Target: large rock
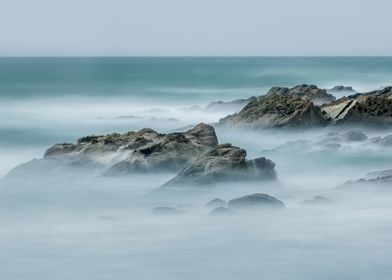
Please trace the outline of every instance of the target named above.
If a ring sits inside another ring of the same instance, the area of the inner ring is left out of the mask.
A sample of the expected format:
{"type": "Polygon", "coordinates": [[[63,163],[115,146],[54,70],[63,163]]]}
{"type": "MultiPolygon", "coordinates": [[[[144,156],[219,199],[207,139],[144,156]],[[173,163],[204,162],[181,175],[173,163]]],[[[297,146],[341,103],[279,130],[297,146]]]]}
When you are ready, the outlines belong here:
{"type": "Polygon", "coordinates": [[[237,198],[229,201],[228,206],[228,208],[233,210],[236,209],[240,209],[261,208],[259,207],[266,208],[285,208],[285,206],[283,202],[273,197],[266,194],[262,194],[256,193],[255,194],[243,196],[244,197],[237,198]]]}
{"type": "Polygon", "coordinates": [[[43,159],[35,160],[15,168],[9,175],[28,173],[28,171],[39,172],[40,170],[45,173],[58,168],[72,168],[90,167],[110,175],[128,173],[136,171],[142,171],[146,172],[160,170],[179,171],[184,165],[188,164],[201,154],[216,147],[218,143],[214,128],[212,126],[204,124],[200,124],[183,133],[177,133],[161,134],[151,129],[143,129],[137,132],[130,132],[123,134],[112,134],[101,136],[89,136],[80,138],[76,144],[57,144],[53,146],[46,151],[43,159]]]}
{"type": "Polygon", "coordinates": [[[241,109],[251,102],[257,99],[256,97],[249,97],[251,98],[243,99],[238,99],[230,101],[225,102],[223,101],[216,101],[209,104],[205,107],[204,106],[203,111],[211,113],[220,112],[232,113],[240,111],[241,109]]]}
{"type": "Polygon", "coordinates": [[[350,86],[345,86],[339,85],[327,90],[328,93],[338,94],[343,95],[341,94],[351,95],[356,94],[356,91],[350,86]]]}
{"type": "Polygon", "coordinates": [[[275,87],[271,88],[267,94],[267,96],[276,95],[288,96],[301,99],[306,100],[312,101],[314,104],[319,105],[326,103],[332,102],[336,99],[333,95],[328,93],[325,89],[321,89],[314,85],[310,85],[302,84],[304,85],[299,85],[292,88],[280,87],[275,87]]]}
{"type": "Polygon", "coordinates": [[[163,185],[162,187],[180,187],[204,185],[211,185],[222,182],[227,182],[239,180],[245,181],[248,180],[272,180],[276,179],[276,173],[274,168],[275,164],[270,160],[263,157],[250,160],[246,160],[246,150],[233,146],[230,144],[222,144],[214,149],[203,154],[197,158],[194,162],[184,169],[174,178],[163,185]]]}
{"type": "Polygon", "coordinates": [[[322,106],[322,110],[327,113],[336,125],[345,125],[368,126],[376,126],[380,127],[392,125],[392,99],[383,96],[369,95],[352,95],[354,96],[345,97],[334,102],[322,106]]]}
{"type": "Polygon", "coordinates": [[[313,102],[278,92],[272,88],[274,92],[266,96],[260,96],[257,100],[250,103],[246,106],[238,113],[225,117],[218,122],[220,126],[230,127],[253,128],[303,128],[318,127],[327,125],[329,121],[328,117],[319,107],[314,105],[313,102]]]}

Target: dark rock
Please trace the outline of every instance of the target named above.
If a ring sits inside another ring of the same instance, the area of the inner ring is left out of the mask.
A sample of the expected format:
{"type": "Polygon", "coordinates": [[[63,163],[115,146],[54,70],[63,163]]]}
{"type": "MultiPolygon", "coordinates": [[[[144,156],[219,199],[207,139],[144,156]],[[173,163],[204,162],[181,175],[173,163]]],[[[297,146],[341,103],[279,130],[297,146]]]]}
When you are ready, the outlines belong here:
{"type": "Polygon", "coordinates": [[[246,151],[238,147],[233,146],[230,144],[222,144],[214,149],[203,154],[197,158],[194,162],[184,169],[174,178],[163,185],[162,187],[179,187],[203,185],[211,185],[222,182],[227,182],[239,180],[276,180],[275,164],[272,161],[265,158],[259,158],[252,160],[246,160],[246,151]]]}
{"type": "Polygon", "coordinates": [[[216,208],[209,213],[209,215],[213,216],[228,215],[232,215],[233,213],[230,209],[223,207],[220,207],[216,208]]]}
{"type": "Polygon", "coordinates": [[[364,133],[362,131],[356,130],[352,130],[347,132],[341,135],[343,138],[344,139],[348,141],[359,142],[368,140],[368,136],[364,133]]]}
{"type": "Polygon", "coordinates": [[[212,200],[211,200],[207,202],[205,206],[211,208],[224,207],[226,206],[226,202],[224,200],[217,198],[212,200]]]}
{"type": "Polygon", "coordinates": [[[273,197],[266,194],[262,194],[256,193],[257,194],[248,195],[238,198],[229,201],[228,206],[229,209],[237,209],[262,208],[285,208],[285,206],[283,202],[273,197]]]}
{"type": "Polygon", "coordinates": [[[239,111],[245,106],[249,103],[256,100],[258,98],[254,97],[249,97],[251,98],[243,99],[239,99],[231,101],[226,102],[220,101],[213,102],[207,105],[203,110],[203,111],[208,112],[234,112],[232,113],[239,111]]]}
{"type": "Polygon", "coordinates": [[[134,172],[147,172],[163,170],[164,171],[179,171],[184,165],[188,164],[204,152],[214,148],[219,144],[213,127],[206,124],[200,124],[183,133],[178,133],[161,134],[151,129],[146,128],[136,132],[132,131],[124,134],[119,134],[115,133],[102,136],[89,136],[80,138],[76,144],[71,144],[67,143],[54,145],[46,151],[43,159],[34,161],[14,168],[27,173],[28,169],[38,172],[40,168],[41,173],[49,173],[53,168],[68,167],[91,167],[97,169],[98,173],[110,175],[128,174],[134,172]]]}
{"type": "Polygon", "coordinates": [[[174,208],[170,207],[154,207],[151,213],[153,215],[170,215],[177,214],[180,212],[174,208]]]}
{"type": "Polygon", "coordinates": [[[330,122],[328,116],[318,107],[314,105],[311,101],[282,94],[270,94],[270,95],[260,97],[246,106],[238,113],[222,118],[219,122],[218,126],[232,127],[255,128],[302,128],[319,127],[327,125],[330,122]]]}
{"type": "Polygon", "coordinates": [[[302,202],[304,206],[305,205],[328,205],[332,203],[333,203],[333,201],[322,196],[315,196],[314,198],[310,200],[306,200],[302,202]]]}
{"type": "Polygon", "coordinates": [[[356,93],[356,91],[350,86],[346,86],[338,85],[340,86],[336,86],[330,89],[327,89],[327,92],[336,93],[346,93],[351,95],[356,93]]]}

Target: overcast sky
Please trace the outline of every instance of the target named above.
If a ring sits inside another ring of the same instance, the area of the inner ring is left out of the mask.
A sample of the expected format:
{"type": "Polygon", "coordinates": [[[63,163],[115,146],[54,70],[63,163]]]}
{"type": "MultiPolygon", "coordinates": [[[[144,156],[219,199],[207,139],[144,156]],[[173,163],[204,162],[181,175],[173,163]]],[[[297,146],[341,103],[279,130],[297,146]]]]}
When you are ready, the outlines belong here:
{"type": "Polygon", "coordinates": [[[387,55],[392,55],[392,24],[391,20],[392,0],[138,0],[0,0],[0,56],[19,56],[84,55],[97,56],[192,55],[387,55]]]}

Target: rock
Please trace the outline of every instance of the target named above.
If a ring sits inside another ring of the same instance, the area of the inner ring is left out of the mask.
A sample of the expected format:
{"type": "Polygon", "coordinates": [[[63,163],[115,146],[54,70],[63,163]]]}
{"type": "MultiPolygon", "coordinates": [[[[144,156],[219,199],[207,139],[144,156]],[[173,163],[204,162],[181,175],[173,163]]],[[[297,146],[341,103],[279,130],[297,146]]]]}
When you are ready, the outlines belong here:
{"type": "Polygon", "coordinates": [[[249,97],[251,98],[243,99],[239,99],[231,101],[226,102],[220,101],[213,102],[207,105],[203,110],[203,111],[211,113],[216,112],[223,112],[232,113],[240,111],[241,109],[249,103],[256,100],[258,98],[254,97],[249,97]]]}
{"type": "Polygon", "coordinates": [[[333,203],[333,201],[322,196],[315,196],[314,198],[310,200],[306,200],[301,203],[304,205],[328,205],[332,203],[333,203]]]}
{"type": "Polygon", "coordinates": [[[283,202],[273,197],[266,194],[255,193],[255,194],[243,196],[244,197],[237,198],[229,201],[228,206],[229,209],[235,209],[268,208],[285,208],[285,206],[283,202]]]}
{"type": "Polygon", "coordinates": [[[212,200],[211,200],[207,202],[205,206],[209,208],[226,207],[226,202],[224,200],[217,198],[212,200]]]}
{"type": "Polygon", "coordinates": [[[64,167],[71,168],[91,167],[96,170],[101,174],[111,175],[128,174],[134,172],[147,172],[163,170],[174,171],[179,171],[185,165],[190,163],[201,154],[214,148],[219,144],[213,127],[206,124],[200,124],[182,133],[178,133],[161,134],[151,129],[146,128],[136,132],[132,131],[124,134],[111,134],[100,136],[89,136],[80,138],[76,144],[67,143],[54,145],[46,151],[43,159],[32,161],[29,163],[16,167],[10,174],[22,173],[27,174],[29,170],[36,172],[47,173],[56,168],[64,167]]]}
{"type": "Polygon", "coordinates": [[[352,130],[342,134],[342,138],[348,141],[359,142],[368,140],[368,136],[366,134],[359,130],[352,130]]]}
{"type": "Polygon", "coordinates": [[[274,168],[275,164],[271,160],[264,158],[259,158],[252,160],[246,160],[246,152],[245,150],[230,144],[223,144],[199,156],[193,163],[186,167],[175,177],[163,185],[162,187],[180,187],[204,185],[213,185],[220,182],[259,180],[276,180],[276,173],[274,168]]]}
{"type": "Polygon", "coordinates": [[[151,214],[154,215],[170,215],[177,214],[180,212],[174,208],[170,207],[155,207],[154,209],[153,207],[151,214]]]}
{"type": "Polygon", "coordinates": [[[332,93],[346,94],[353,95],[351,94],[356,94],[356,91],[350,86],[345,86],[339,85],[327,90],[327,92],[332,93]]]}
{"type": "Polygon", "coordinates": [[[378,90],[373,91],[361,94],[364,95],[369,96],[382,97],[390,99],[392,99],[392,87],[385,87],[385,88],[378,90]]]}
{"type": "Polygon", "coordinates": [[[392,170],[383,170],[385,171],[374,172],[367,174],[365,178],[362,178],[358,180],[350,181],[345,182],[345,183],[338,186],[336,187],[342,189],[362,187],[391,187],[392,183],[392,170]]]}
{"type": "Polygon", "coordinates": [[[354,95],[353,96],[345,97],[331,103],[322,106],[322,110],[327,113],[336,125],[350,125],[378,127],[388,126],[392,125],[392,99],[386,97],[378,96],[354,95]]]}
{"type": "Polygon", "coordinates": [[[209,215],[214,216],[232,215],[233,213],[230,209],[223,207],[219,207],[214,209],[209,213],[209,215]]]}
{"type": "Polygon", "coordinates": [[[292,88],[279,87],[275,87],[271,88],[267,94],[267,96],[277,95],[288,96],[295,98],[299,98],[305,100],[312,101],[314,104],[319,105],[326,103],[332,102],[336,99],[333,95],[329,94],[325,89],[320,89],[314,85],[310,85],[302,84],[304,85],[299,85],[292,88]]]}
{"type": "Polygon", "coordinates": [[[302,128],[319,127],[327,125],[330,122],[328,116],[318,107],[314,105],[311,101],[283,94],[275,93],[260,97],[246,106],[238,113],[222,118],[219,122],[218,126],[232,127],[255,128],[302,128]]]}

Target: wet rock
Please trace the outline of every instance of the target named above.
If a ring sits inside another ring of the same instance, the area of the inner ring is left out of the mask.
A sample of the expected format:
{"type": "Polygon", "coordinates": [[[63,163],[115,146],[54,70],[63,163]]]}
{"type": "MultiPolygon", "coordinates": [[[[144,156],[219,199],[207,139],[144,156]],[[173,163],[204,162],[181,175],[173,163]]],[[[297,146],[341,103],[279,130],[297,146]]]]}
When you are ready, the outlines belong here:
{"type": "Polygon", "coordinates": [[[133,172],[170,171],[178,171],[185,165],[191,162],[201,154],[216,147],[218,143],[214,128],[206,124],[199,124],[188,131],[182,133],[176,132],[165,134],[161,134],[151,129],[146,128],[136,132],[132,131],[124,134],[119,134],[115,133],[106,135],[96,136],[88,136],[80,138],[76,144],[67,143],[54,145],[46,151],[43,159],[37,160],[16,168],[11,174],[19,173],[30,170],[47,174],[56,168],[66,168],[73,167],[77,168],[90,167],[98,171],[98,173],[108,175],[115,175],[128,174],[133,172]]]}
{"type": "Polygon", "coordinates": [[[244,197],[237,198],[229,201],[228,206],[229,209],[239,209],[260,208],[285,208],[285,206],[283,202],[273,197],[266,194],[262,194],[256,193],[255,194],[243,196],[244,197]]]}
{"type": "Polygon", "coordinates": [[[224,200],[217,198],[212,200],[211,200],[207,202],[205,206],[209,208],[226,207],[226,202],[224,200]]]}
{"type": "Polygon", "coordinates": [[[255,181],[268,180],[276,180],[275,164],[271,160],[264,158],[259,158],[251,160],[246,160],[246,152],[245,150],[230,144],[222,144],[198,157],[193,163],[186,167],[174,178],[163,185],[162,187],[184,187],[189,186],[212,185],[223,182],[257,180],[255,181]]]}

